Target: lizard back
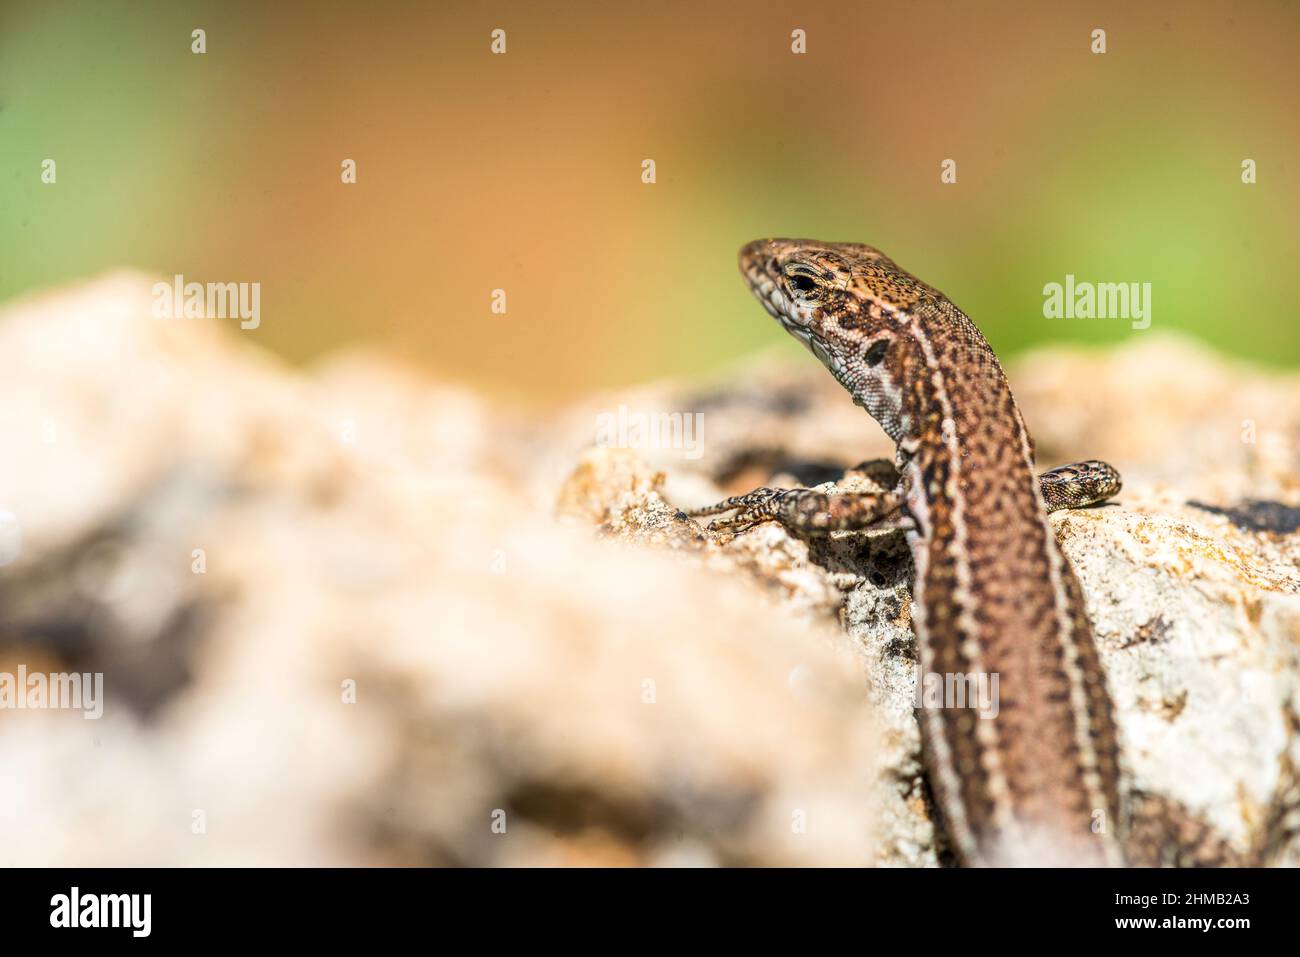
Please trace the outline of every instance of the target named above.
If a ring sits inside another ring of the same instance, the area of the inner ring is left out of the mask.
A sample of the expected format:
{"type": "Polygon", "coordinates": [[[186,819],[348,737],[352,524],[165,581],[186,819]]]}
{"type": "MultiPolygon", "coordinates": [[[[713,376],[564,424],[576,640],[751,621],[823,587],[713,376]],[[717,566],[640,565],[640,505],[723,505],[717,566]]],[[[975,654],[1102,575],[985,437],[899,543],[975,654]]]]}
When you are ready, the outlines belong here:
{"type": "Polygon", "coordinates": [[[916,567],[913,626],[923,673],[940,676],[997,676],[998,704],[995,718],[968,707],[922,707],[924,748],[937,803],[959,855],[969,863],[1120,864],[1118,745],[1113,713],[1078,581],[1055,541],[1035,472],[1031,440],[997,357],[975,325],[941,293],[909,275],[878,250],[864,245],[776,239],[753,242],[741,250],[741,268],[755,295],[795,338],[803,342],[898,444],[898,461],[913,527],[907,534],[916,567]]]}

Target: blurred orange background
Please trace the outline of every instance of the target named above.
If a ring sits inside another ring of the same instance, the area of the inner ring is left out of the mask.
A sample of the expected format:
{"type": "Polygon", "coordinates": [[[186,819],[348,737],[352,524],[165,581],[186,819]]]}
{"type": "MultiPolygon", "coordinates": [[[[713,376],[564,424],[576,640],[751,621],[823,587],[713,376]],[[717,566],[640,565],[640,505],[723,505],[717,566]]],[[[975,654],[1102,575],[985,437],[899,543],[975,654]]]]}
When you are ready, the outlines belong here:
{"type": "Polygon", "coordinates": [[[785,336],[749,299],[735,271],[736,248],[757,235],[803,235],[876,244],[967,310],[1002,354],[1051,338],[1106,342],[1141,334],[1124,321],[1043,319],[1042,286],[1072,273],[1082,280],[1152,283],[1153,329],[1186,329],[1228,351],[1285,365],[1300,362],[1298,118],[1300,7],[1283,4],[863,4],[859,3],[451,4],[7,3],[0,7],[0,299],[125,264],[188,280],[262,283],[262,326],[245,334],[296,362],[348,343],[372,341],[450,378],[528,400],[554,400],[595,387],[708,370],[785,336]],[[42,159],[57,159],[57,185],[40,182],[42,159]],[[1241,184],[1242,159],[1258,162],[1258,184],[1241,184]],[[343,159],[357,160],[357,185],[339,182],[343,159]],[[956,159],[958,183],[940,183],[940,162],[956,159]],[[207,53],[191,54],[191,30],[206,29],[207,53]],[[1107,53],[1090,53],[1092,29],[1106,29],[1107,53]],[[807,31],[807,54],[790,52],[792,29],[807,31]],[[506,30],[507,53],[489,52],[492,29],[506,30]],[[495,288],[507,291],[507,315],[489,311],[495,288]],[[657,162],[657,183],[640,182],[645,158],[657,162]]]}

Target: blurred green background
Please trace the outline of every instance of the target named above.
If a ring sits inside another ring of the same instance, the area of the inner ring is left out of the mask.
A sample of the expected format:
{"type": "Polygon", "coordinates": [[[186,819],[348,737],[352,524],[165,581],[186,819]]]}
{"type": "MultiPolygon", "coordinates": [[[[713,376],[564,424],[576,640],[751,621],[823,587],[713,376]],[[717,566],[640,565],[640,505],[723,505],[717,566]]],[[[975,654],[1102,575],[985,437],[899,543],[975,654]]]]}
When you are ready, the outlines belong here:
{"type": "Polygon", "coordinates": [[[1153,330],[1183,329],[1229,352],[1285,366],[1300,363],[1300,169],[1300,56],[1300,5],[1283,3],[1053,4],[675,3],[671,4],[0,2],[0,299],[126,265],[193,280],[262,282],[262,327],[244,334],[297,362],[355,342],[377,343],[456,380],[540,401],[617,383],[707,370],[786,337],[745,292],[734,267],[737,247],[760,235],[795,235],[869,242],[950,296],[1005,354],[1051,339],[1112,342],[1147,334],[1120,320],[1045,320],[1042,285],[1065,279],[1152,283],[1153,330]],[[342,159],[358,161],[358,184],[340,184],[342,159]],[[507,30],[507,54],[490,55],[490,32],[507,30]],[[807,30],[807,55],[789,52],[793,28],[807,30]],[[507,290],[508,315],[490,313],[494,288],[507,290]],[[207,30],[207,54],[190,53],[192,29],[207,30]],[[940,163],[956,159],[958,184],[940,183],[940,163]],[[40,182],[43,159],[57,160],[58,184],[40,182]],[[641,184],[642,159],[657,161],[658,183],[641,184]],[[1107,53],[1090,53],[1092,29],[1106,29],[1107,53]],[[1241,161],[1258,163],[1258,183],[1242,185],[1241,161]]]}

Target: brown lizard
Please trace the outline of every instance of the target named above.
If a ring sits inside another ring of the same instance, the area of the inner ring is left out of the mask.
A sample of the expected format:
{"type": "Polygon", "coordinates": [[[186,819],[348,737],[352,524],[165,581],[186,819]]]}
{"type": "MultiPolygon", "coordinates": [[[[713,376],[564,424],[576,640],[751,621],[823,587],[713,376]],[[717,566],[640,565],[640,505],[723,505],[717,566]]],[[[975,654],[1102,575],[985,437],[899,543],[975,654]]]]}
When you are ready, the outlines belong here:
{"type": "MultiPolygon", "coordinates": [[[[922,735],[931,785],[950,843],[965,863],[1117,865],[1133,861],[1122,835],[1120,755],[1115,718],[1079,583],[1055,540],[1047,512],[1102,502],[1121,490],[1120,474],[1105,462],[1089,461],[1035,474],[1033,442],[997,358],[978,328],[940,292],[906,273],[876,248],[859,244],[769,238],[748,244],[740,252],[740,267],[753,294],[787,331],[804,344],[897,443],[898,486],[882,494],[763,488],[693,512],[694,516],[735,512],[709,527],[738,531],[773,520],[803,535],[892,526],[905,528],[916,568],[913,622],[923,674],[1000,676],[997,718],[985,719],[970,707],[921,708],[922,735]]],[[[1145,831],[1180,832],[1183,841],[1214,848],[1200,863],[1222,851],[1206,830],[1163,808],[1148,815],[1145,831]]],[[[1151,847],[1161,835],[1143,835],[1151,847]]]]}

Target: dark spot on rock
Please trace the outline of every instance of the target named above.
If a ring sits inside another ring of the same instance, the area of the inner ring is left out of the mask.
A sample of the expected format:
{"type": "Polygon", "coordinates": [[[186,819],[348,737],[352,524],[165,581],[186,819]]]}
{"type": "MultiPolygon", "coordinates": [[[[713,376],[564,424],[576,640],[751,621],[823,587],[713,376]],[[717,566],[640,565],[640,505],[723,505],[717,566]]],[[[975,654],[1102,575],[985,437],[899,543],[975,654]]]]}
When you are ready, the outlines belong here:
{"type": "Polygon", "coordinates": [[[1300,529],[1300,508],[1289,506],[1273,501],[1248,499],[1235,506],[1225,508],[1192,501],[1187,502],[1189,506],[1226,517],[1237,527],[1249,531],[1279,534],[1290,534],[1300,529]]]}
{"type": "Polygon", "coordinates": [[[845,471],[845,464],[821,460],[793,459],[786,450],[777,448],[750,448],[723,461],[712,476],[715,482],[724,487],[744,473],[755,471],[761,472],[768,476],[787,474],[794,477],[801,486],[809,487],[840,479],[845,471]]]}
{"type": "Polygon", "coordinates": [[[886,644],[884,652],[887,657],[898,658],[909,661],[917,661],[915,642],[910,633],[907,638],[893,638],[886,644]]]}
{"type": "Polygon", "coordinates": [[[1125,647],[1143,644],[1160,644],[1167,640],[1172,629],[1171,623],[1160,617],[1156,617],[1144,623],[1137,628],[1136,632],[1126,638],[1124,642],[1125,647]]]}

